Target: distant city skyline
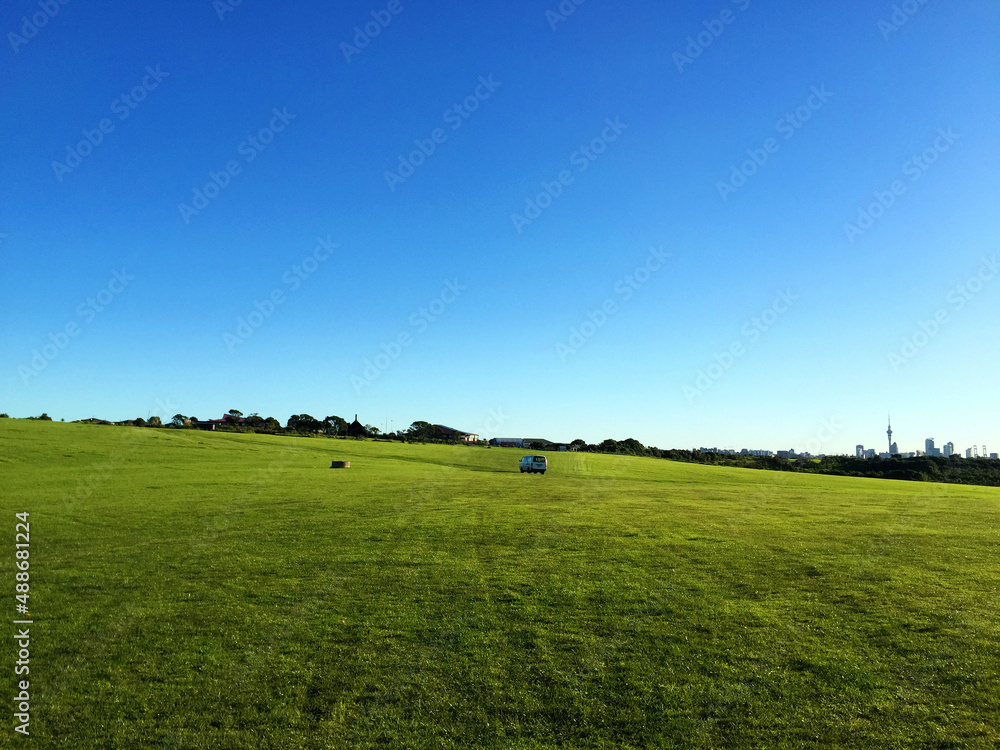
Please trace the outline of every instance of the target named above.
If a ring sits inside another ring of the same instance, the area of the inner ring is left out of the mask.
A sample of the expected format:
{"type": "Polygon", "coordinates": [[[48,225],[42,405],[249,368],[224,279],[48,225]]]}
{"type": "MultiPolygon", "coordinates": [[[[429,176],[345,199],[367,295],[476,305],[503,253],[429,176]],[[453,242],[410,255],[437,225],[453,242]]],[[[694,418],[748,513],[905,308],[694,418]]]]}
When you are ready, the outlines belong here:
{"type": "MultiPolygon", "coordinates": [[[[962,455],[962,451],[956,449],[955,443],[950,441],[940,448],[936,447],[936,440],[932,437],[924,439],[924,448],[912,451],[899,451],[897,442],[892,439],[893,433],[890,415],[887,431],[887,435],[889,443],[889,450],[884,452],[871,448],[865,448],[864,444],[858,444],[855,448],[855,456],[859,458],[871,458],[877,455],[883,457],[898,455],[906,457],[924,455],[949,457],[953,455],[962,455]]],[[[996,453],[988,454],[986,444],[974,445],[965,451],[966,457],[997,457],[996,453]]]]}

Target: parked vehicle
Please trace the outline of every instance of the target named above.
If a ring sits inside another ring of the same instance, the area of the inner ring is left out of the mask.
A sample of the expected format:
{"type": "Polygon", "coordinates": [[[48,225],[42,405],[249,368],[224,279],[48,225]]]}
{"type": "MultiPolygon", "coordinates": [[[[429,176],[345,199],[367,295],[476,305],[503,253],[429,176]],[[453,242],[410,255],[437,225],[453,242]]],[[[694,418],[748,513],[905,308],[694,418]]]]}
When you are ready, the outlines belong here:
{"type": "Polygon", "coordinates": [[[521,473],[539,473],[544,474],[547,469],[547,460],[545,456],[539,455],[530,455],[522,457],[520,464],[520,469],[521,473]]]}

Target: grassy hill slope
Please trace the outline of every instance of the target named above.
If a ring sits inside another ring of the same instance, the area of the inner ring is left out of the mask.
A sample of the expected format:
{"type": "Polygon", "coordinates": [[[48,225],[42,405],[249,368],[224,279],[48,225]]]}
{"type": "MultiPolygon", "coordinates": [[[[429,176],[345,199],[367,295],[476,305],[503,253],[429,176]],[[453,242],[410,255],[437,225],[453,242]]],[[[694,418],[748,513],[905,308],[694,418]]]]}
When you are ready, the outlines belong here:
{"type": "MultiPolygon", "coordinates": [[[[754,471],[589,454],[551,453],[546,476],[519,474],[521,451],[159,430],[0,420],[0,508],[9,528],[3,566],[13,620],[14,512],[31,513],[32,735],[43,747],[116,748],[527,748],[996,747],[1000,742],[1000,490],[754,471]],[[351,460],[349,471],[329,470],[331,459],[351,460]]],[[[1,687],[13,697],[12,647],[7,647],[1,687]]]]}

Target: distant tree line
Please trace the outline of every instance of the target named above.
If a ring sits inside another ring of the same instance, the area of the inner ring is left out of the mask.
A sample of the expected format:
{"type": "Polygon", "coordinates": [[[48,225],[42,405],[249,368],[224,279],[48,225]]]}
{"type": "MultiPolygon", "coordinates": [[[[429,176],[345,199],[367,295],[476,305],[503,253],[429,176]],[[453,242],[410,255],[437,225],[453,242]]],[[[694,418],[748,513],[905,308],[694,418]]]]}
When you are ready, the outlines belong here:
{"type": "MultiPolygon", "coordinates": [[[[316,435],[334,437],[368,437],[406,442],[463,443],[458,435],[447,436],[441,428],[426,421],[415,421],[406,430],[384,433],[373,425],[367,424],[353,430],[351,424],[345,419],[337,415],[329,415],[319,419],[307,413],[290,415],[283,426],[275,417],[263,417],[257,413],[246,414],[236,409],[230,409],[221,420],[212,420],[214,431],[272,434],[316,435]]],[[[171,429],[201,429],[208,423],[200,420],[195,416],[178,413],[165,423],[159,416],[143,417],[117,422],[94,418],[79,421],[94,424],[171,429]]],[[[47,414],[28,419],[52,421],[47,414]]],[[[0,418],[8,418],[5,412],[0,418]]]]}
{"type": "Polygon", "coordinates": [[[657,458],[681,462],[752,469],[913,481],[993,486],[1000,486],[1000,460],[988,459],[965,459],[957,455],[949,457],[922,456],[907,458],[896,456],[886,459],[861,459],[851,456],[827,456],[820,459],[788,458],[773,456],[736,455],[707,452],[647,447],[635,439],[620,441],[608,439],[599,444],[588,444],[581,440],[574,441],[569,445],[576,450],[599,453],[657,458]]]}

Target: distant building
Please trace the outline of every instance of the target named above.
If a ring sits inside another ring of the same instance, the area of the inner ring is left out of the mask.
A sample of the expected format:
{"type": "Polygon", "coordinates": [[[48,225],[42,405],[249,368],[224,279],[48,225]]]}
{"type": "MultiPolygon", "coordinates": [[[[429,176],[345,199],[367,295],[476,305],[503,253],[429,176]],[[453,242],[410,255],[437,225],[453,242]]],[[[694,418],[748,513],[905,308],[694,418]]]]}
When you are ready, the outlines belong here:
{"type": "Polygon", "coordinates": [[[955,447],[953,442],[949,442],[945,444],[943,450],[943,454],[946,458],[952,456],[955,452],[955,447]]]}
{"type": "Polygon", "coordinates": [[[537,444],[543,446],[548,446],[552,445],[552,442],[546,439],[538,438],[523,438],[523,444],[526,445],[537,444]]]}
{"type": "Polygon", "coordinates": [[[737,455],[763,457],[771,457],[775,455],[773,451],[761,449],[742,449],[738,451],[734,449],[721,449],[717,447],[708,448],[706,447],[701,447],[694,452],[709,453],[720,455],[734,456],[737,455]]]}
{"type": "Polygon", "coordinates": [[[935,442],[934,438],[927,438],[925,441],[925,449],[924,453],[928,456],[941,456],[941,450],[935,447],[935,442]]]}
{"type": "Polygon", "coordinates": [[[899,454],[898,445],[894,442],[892,442],[890,448],[890,453],[891,455],[895,455],[899,454]]]}
{"type": "Polygon", "coordinates": [[[871,459],[875,458],[876,454],[876,449],[865,449],[863,445],[856,445],[856,458],[865,459],[871,459]]]}
{"type": "Polygon", "coordinates": [[[990,453],[990,459],[995,460],[996,460],[1000,459],[1000,454],[996,453],[990,453]]]}
{"type": "MultiPolygon", "coordinates": [[[[220,427],[225,426],[230,424],[232,419],[232,415],[225,415],[222,419],[202,421],[190,421],[190,424],[200,430],[213,431],[220,427]]],[[[246,419],[242,417],[236,421],[238,426],[242,427],[246,425],[246,419]]]]}
{"type": "Polygon", "coordinates": [[[348,427],[348,435],[352,437],[368,437],[368,430],[359,422],[357,413],[355,419],[348,427]]]}
{"type": "Polygon", "coordinates": [[[509,447],[524,448],[524,438],[494,438],[489,441],[489,444],[495,447],[509,447]]]}
{"type": "Polygon", "coordinates": [[[450,438],[455,437],[465,442],[478,442],[479,438],[478,434],[464,432],[444,425],[433,425],[438,428],[439,428],[446,437],[450,438]]]}
{"type": "Polygon", "coordinates": [[[966,449],[965,456],[968,460],[969,459],[973,458],[973,452],[972,448],[966,449]]]}

